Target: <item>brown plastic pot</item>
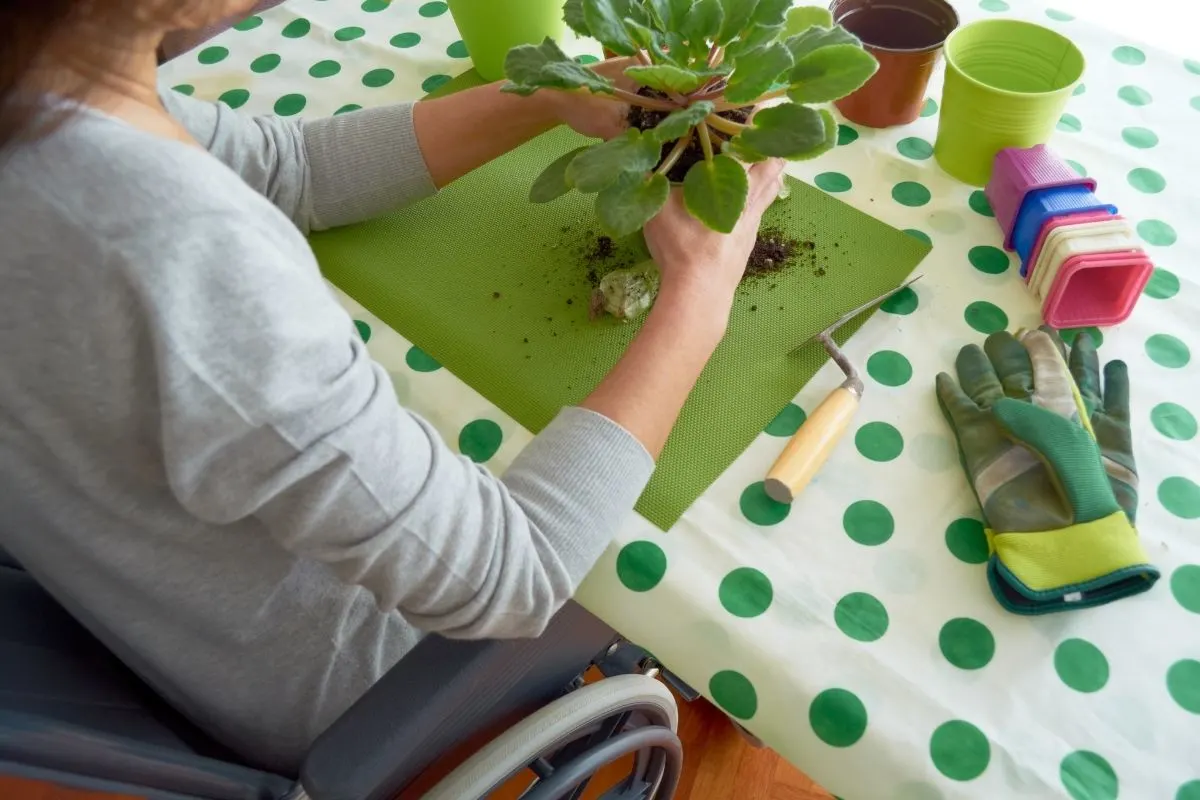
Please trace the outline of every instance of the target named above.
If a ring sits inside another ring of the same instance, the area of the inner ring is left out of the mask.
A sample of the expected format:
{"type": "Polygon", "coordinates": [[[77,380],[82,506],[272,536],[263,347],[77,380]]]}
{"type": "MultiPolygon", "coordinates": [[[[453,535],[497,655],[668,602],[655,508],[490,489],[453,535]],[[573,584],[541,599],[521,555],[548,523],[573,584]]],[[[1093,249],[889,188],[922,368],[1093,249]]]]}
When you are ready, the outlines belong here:
{"type": "Polygon", "coordinates": [[[879,62],[879,70],[862,88],[835,103],[838,109],[848,120],[869,127],[882,128],[909,123],[917,118],[922,108],[929,79],[946,39],[958,25],[958,14],[946,0],[833,0],[830,6],[834,21],[858,37],[879,62]]]}

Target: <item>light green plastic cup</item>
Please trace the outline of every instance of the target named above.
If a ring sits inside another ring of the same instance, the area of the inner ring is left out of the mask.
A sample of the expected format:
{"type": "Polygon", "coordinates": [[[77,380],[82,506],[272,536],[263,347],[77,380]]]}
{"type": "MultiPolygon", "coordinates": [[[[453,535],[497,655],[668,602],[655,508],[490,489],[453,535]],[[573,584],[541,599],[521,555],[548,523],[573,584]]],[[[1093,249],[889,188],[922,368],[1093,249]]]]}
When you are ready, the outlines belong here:
{"type": "Polygon", "coordinates": [[[547,37],[561,41],[566,29],[563,17],[563,0],[448,0],[450,10],[477,72],[487,81],[496,81],[505,77],[503,67],[506,54],[512,47],[523,44],[539,44],[547,37]]]}
{"type": "Polygon", "coordinates": [[[1030,147],[1048,141],[1074,88],[1084,73],[1085,61],[1082,52],[1069,39],[1049,29],[1023,21],[1000,19],[975,22],[956,30],[945,43],[946,75],[934,154],[941,167],[952,176],[968,184],[983,187],[991,177],[994,156],[1005,147],[1030,147]]]}

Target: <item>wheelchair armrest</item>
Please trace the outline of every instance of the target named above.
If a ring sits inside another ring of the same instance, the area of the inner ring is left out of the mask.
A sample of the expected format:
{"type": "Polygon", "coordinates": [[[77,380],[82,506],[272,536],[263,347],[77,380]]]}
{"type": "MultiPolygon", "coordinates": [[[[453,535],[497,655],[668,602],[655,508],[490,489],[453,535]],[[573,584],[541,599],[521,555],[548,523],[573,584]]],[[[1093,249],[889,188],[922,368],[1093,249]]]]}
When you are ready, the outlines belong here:
{"type": "Polygon", "coordinates": [[[609,627],[574,603],[567,603],[538,640],[458,641],[429,635],[317,739],[302,765],[300,781],[312,800],[389,800],[439,757],[481,731],[488,729],[518,713],[527,713],[558,697],[616,637],[609,627]]]}

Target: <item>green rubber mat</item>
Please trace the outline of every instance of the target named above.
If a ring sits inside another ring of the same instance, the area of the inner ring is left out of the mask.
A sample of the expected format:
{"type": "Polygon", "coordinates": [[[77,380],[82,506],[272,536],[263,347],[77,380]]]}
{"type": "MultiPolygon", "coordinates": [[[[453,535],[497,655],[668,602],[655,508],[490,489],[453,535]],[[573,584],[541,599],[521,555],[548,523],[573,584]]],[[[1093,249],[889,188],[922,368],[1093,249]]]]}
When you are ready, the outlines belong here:
{"type": "MultiPolygon", "coordinates": [[[[368,223],[313,235],[311,242],[327,278],[533,433],[542,430],[563,406],[579,403],[617,361],[636,332],[638,325],[589,321],[589,299],[595,274],[641,259],[641,242],[619,242],[610,257],[599,258],[591,197],[573,192],[547,205],[531,205],[526,198],[531,181],[545,165],[585,140],[565,128],[552,131],[465,177],[435,197],[368,223]]],[[[667,530],[801,389],[828,357],[818,345],[794,349],[846,311],[900,284],[929,250],[929,246],[801,182],[793,181],[791,198],[774,204],[764,221],[806,244],[793,267],[745,282],[739,291],[728,333],[696,385],[637,509],[652,523],[667,530]]],[[[843,341],[867,319],[866,313],[839,331],[843,341]]]]}

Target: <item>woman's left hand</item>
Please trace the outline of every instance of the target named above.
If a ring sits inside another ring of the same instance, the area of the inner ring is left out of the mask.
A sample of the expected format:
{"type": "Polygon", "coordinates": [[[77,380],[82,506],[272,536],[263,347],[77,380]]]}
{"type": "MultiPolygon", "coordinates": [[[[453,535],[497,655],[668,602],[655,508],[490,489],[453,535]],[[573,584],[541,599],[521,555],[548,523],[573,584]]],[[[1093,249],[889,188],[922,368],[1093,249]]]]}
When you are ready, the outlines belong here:
{"type": "MultiPolygon", "coordinates": [[[[606,139],[616,138],[629,127],[627,119],[630,108],[628,104],[581,90],[577,92],[563,92],[547,91],[546,95],[554,95],[557,117],[564,123],[585,136],[606,139]]],[[[633,63],[632,59],[619,58],[606,60],[591,66],[597,73],[614,81],[619,88],[633,92],[637,90],[637,85],[624,74],[624,69],[633,63]]]]}

